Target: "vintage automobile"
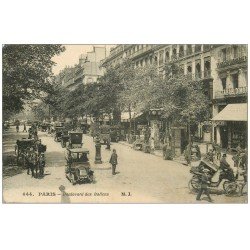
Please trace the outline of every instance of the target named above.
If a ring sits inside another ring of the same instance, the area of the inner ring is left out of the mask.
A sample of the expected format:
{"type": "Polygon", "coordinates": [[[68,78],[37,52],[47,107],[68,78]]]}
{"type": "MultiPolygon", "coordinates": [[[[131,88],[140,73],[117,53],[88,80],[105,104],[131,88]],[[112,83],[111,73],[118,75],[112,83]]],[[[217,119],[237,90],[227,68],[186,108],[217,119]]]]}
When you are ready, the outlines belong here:
{"type": "Polygon", "coordinates": [[[66,154],[66,163],[67,163],[65,171],[66,177],[74,186],[77,183],[84,183],[89,182],[89,183],[93,182],[94,178],[94,173],[95,172],[90,169],[90,164],[88,158],[89,150],[84,148],[74,148],[72,149],[68,148],[66,154]]]}
{"type": "Polygon", "coordinates": [[[70,131],[69,134],[69,139],[67,145],[67,147],[71,149],[74,148],[81,148],[83,144],[82,141],[82,137],[83,133],[81,132],[70,131]]]}
{"type": "Polygon", "coordinates": [[[63,130],[62,132],[61,139],[61,144],[62,148],[66,147],[66,145],[69,140],[69,134],[67,130],[63,130]]]}
{"type": "Polygon", "coordinates": [[[55,126],[55,134],[54,139],[56,142],[60,142],[61,140],[62,132],[64,128],[63,126],[55,126]]]}

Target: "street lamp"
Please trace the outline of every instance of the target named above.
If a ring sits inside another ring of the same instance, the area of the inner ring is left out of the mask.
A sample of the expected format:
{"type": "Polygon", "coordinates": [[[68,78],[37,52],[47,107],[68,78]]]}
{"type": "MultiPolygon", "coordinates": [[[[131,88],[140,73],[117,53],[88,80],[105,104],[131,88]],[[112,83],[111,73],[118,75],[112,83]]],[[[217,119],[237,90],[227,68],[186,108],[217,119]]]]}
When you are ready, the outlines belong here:
{"type": "Polygon", "coordinates": [[[99,134],[98,132],[96,137],[95,144],[96,151],[95,158],[95,164],[102,164],[101,151],[101,146],[99,134]]]}
{"type": "Polygon", "coordinates": [[[96,121],[98,124],[97,123],[98,128],[97,135],[96,133],[95,146],[96,150],[95,159],[95,164],[102,164],[101,151],[101,144],[100,140],[99,127],[99,121],[97,118],[96,121]]]}

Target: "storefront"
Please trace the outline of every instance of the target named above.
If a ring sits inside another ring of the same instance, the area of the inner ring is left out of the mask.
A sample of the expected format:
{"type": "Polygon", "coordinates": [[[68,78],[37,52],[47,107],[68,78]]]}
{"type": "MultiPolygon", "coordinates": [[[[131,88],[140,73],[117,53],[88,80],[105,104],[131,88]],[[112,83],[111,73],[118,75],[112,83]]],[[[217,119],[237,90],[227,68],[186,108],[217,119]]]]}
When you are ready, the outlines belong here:
{"type": "Polygon", "coordinates": [[[239,144],[243,148],[247,147],[247,103],[241,103],[237,104],[229,104],[211,120],[214,122],[215,132],[216,130],[215,142],[220,145],[224,148],[236,148],[239,144]]]}

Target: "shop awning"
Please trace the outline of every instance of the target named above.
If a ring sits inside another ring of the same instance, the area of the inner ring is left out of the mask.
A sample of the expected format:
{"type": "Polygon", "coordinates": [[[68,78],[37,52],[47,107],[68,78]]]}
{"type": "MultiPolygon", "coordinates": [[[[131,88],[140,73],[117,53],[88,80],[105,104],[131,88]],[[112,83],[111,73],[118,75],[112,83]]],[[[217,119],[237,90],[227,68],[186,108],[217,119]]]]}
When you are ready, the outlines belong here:
{"type": "Polygon", "coordinates": [[[238,104],[229,104],[219,113],[214,117],[213,116],[212,121],[247,121],[247,103],[242,103],[238,104]]]}
{"type": "MultiPolygon", "coordinates": [[[[129,122],[129,118],[130,118],[129,112],[122,112],[121,115],[121,121],[124,122],[129,122]]],[[[141,115],[143,113],[139,113],[131,112],[131,119],[134,119],[141,115]]]]}

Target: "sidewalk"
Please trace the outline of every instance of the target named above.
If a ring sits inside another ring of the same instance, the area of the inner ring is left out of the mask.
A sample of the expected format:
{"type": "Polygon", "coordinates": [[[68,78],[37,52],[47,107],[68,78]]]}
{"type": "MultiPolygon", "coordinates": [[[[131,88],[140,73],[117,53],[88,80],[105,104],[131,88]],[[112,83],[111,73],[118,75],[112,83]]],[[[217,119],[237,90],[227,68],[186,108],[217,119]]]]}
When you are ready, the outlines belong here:
{"type": "MultiPolygon", "coordinates": [[[[202,158],[206,155],[207,151],[207,144],[205,143],[196,143],[199,147],[201,152],[201,156],[202,158]]],[[[187,165],[184,155],[180,155],[182,156],[176,157],[172,160],[174,161],[184,165],[187,165]]],[[[155,150],[155,151],[150,154],[157,156],[163,158],[163,155],[162,150],[155,150]]],[[[234,165],[234,163],[232,159],[233,156],[231,154],[227,154],[228,156],[228,158],[227,159],[229,164],[233,167],[234,165]]],[[[122,145],[124,145],[128,147],[133,148],[133,144],[130,144],[126,141],[119,141],[118,143],[122,145]]],[[[208,150],[209,152],[209,149],[212,149],[212,145],[210,144],[209,143],[208,150]]],[[[198,161],[193,163],[196,165],[200,161],[198,161]]],[[[219,162],[216,163],[219,165],[219,162]]]]}

